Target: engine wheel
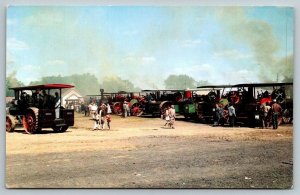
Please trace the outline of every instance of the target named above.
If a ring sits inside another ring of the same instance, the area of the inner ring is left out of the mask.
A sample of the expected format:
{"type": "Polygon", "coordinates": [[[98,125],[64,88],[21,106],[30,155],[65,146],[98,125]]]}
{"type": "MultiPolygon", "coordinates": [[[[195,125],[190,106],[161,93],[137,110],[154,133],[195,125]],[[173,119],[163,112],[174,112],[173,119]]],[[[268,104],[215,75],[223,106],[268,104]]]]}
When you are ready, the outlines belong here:
{"type": "Polygon", "coordinates": [[[291,112],[287,109],[285,109],[282,115],[282,119],[285,124],[287,124],[291,122],[292,117],[291,112]]]}
{"type": "Polygon", "coordinates": [[[14,117],[10,115],[7,115],[6,118],[6,131],[9,132],[13,132],[15,128],[15,124],[16,126],[15,122],[14,117]]]}
{"type": "Polygon", "coordinates": [[[142,108],[140,108],[140,104],[138,103],[134,103],[131,108],[131,112],[132,116],[140,116],[144,113],[143,112],[142,108]]]}
{"type": "Polygon", "coordinates": [[[23,118],[23,123],[26,133],[31,134],[35,133],[41,130],[40,126],[39,128],[38,117],[38,110],[37,108],[33,108],[27,111],[27,112],[23,118]]]}
{"type": "Polygon", "coordinates": [[[165,112],[168,106],[171,106],[171,102],[167,101],[162,101],[164,102],[161,102],[159,106],[161,115],[165,114],[165,112]]]}
{"type": "Polygon", "coordinates": [[[55,131],[54,132],[60,133],[61,132],[65,132],[68,128],[70,126],[55,126],[51,128],[55,131]]]}
{"type": "Polygon", "coordinates": [[[121,102],[117,102],[113,104],[113,111],[114,113],[119,115],[122,114],[122,106],[121,102]]]}

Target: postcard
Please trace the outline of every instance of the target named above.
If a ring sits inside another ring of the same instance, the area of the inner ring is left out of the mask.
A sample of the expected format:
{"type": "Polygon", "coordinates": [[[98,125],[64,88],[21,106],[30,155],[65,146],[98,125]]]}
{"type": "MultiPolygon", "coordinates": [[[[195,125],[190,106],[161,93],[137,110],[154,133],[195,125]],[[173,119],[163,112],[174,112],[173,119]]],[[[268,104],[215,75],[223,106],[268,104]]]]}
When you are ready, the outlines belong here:
{"type": "Polygon", "coordinates": [[[294,9],[290,7],[260,6],[80,6],[24,6],[12,5],[7,7],[6,28],[6,173],[5,178],[6,188],[69,188],[216,189],[290,189],[293,185],[293,80],[294,58],[294,9]]]}

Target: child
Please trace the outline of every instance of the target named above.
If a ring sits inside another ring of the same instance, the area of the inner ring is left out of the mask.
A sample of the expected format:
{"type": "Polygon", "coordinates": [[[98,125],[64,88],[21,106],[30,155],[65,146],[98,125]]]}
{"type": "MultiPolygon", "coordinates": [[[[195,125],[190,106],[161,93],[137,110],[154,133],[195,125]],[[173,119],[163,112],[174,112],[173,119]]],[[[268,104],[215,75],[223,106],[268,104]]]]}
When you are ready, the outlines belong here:
{"type": "Polygon", "coordinates": [[[169,126],[170,126],[170,122],[169,109],[171,107],[168,106],[165,111],[165,115],[164,113],[165,117],[165,120],[166,122],[164,126],[168,125],[169,126]]]}
{"type": "Polygon", "coordinates": [[[102,131],[103,130],[105,126],[105,125],[104,121],[105,123],[104,117],[104,113],[102,109],[99,111],[99,115],[101,127],[102,131]]]}
{"type": "Polygon", "coordinates": [[[98,128],[99,126],[99,116],[96,111],[95,113],[94,111],[93,118],[95,121],[94,126],[94,130],[100,129],[98,128]]]}
{"type": "Polygon", "coordinates": [[[110,130],[110,127],[111,117],[108,113],[106,116],[107,125],[109,130],[110,130]]]}

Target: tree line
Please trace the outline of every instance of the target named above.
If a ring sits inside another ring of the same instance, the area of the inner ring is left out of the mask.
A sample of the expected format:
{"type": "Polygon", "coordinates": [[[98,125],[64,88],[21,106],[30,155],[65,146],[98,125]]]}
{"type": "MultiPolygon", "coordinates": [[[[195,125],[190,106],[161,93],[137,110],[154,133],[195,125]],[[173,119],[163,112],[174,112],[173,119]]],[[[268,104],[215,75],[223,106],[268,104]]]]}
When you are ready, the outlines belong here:
{"type": "MultiPolygon", "coordinates": [[[[124,91],[133,92],[142,90],[133,84],[130,80],[126,80],[116,76],[106,76],[103,80],[101,84],[94,74],[86,73],[83,74],[75,74],[68,76],[51,76],[43,77],[39,80],[30,82],[29,85],[36,85],[50,83],[61,83],[70,84],[76,86],[76,90],[83,95],[95,95],[100,94],[100,89],[104,89],[107,92],[113,92],[124,91]]],[[[178,89],[180,90],[189,88],[193,89],[200,85],[204,85],[208,84],[208,81],[197,81],[193,78],[187,75],[182,74],[180,75],[169,75],[165,81],[164,80],[165,89],[178,89]]],[[[16,78],[16,72],[14,72],[6,77],[6,96],[14,96],[13,91],[8,88],[15,87],[20,87],[25,85],[16,78]]]]}

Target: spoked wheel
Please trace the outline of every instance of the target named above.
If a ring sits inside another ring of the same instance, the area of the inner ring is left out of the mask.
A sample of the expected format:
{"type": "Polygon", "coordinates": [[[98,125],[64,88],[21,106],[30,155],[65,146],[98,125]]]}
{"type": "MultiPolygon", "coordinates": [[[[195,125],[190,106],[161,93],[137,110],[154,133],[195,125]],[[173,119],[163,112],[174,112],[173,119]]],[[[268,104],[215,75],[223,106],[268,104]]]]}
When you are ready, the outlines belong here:
{"type": "Polygon", "coordinates": [[[122,114],[122,106],[121,102],[115,102],[113,105],[113,109],[114,113],[120,115],[118,114],[122,114]]]}
{"type": "Polygon", "coordinates": [[[13,116],[9,115],[7,115],[6,118],[6,131],[9,132],[13,132],[15,128],[15,121],[13,116]]]}
{"type": "Polygon", "coordinates": [[[166,113],[165,112],[169,105],[170,107],[172,103],[168,101],[164,101],[162,102],[161,102],[159,106],[160,110],[160,114],[162,115],[166,113]]]}
{"type": "Polygon", "coordinates": [[[51,128],[55,131],[54,132],[60,133],[61,132],[65,132],[68,128],[70,126],[55,126],[51,128]]]}
{"type": "Polygon", "coordinates": [[[35,133],[41,130],[39,127],[38,120],[38,110],[37,108],[33,108],[29,110],[28,110],[26,114],[25,115],[24,117],[23,115],[23,123],[26,133],[31,134],[35,133]]]}
{"type": "Polygon", "coordinates": [[[282,115],[282,119],[285,124],[291,123],[292,115],[292,113],[287,109],[285,109],[282,115]]]}
{"type": "Polygon", "coordinates": [[[140,116],[144,113],[143,112],[142,108],[141,108],[139,103],[135,103],[132,105],[131,112],[132,116],[140,116]]]}

